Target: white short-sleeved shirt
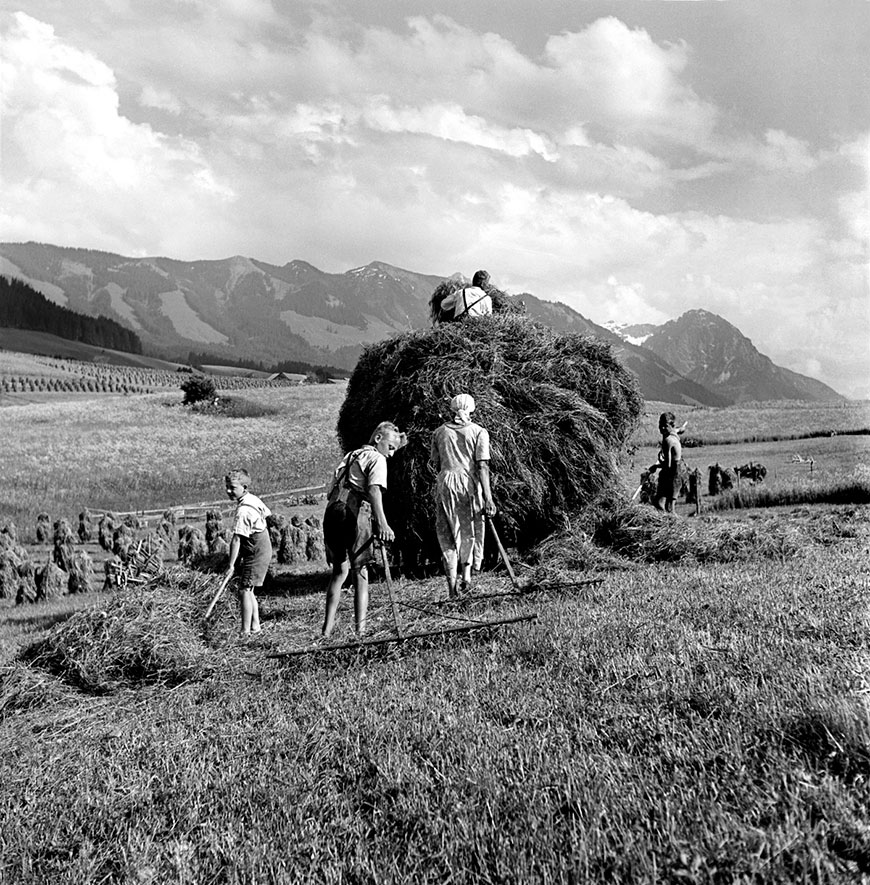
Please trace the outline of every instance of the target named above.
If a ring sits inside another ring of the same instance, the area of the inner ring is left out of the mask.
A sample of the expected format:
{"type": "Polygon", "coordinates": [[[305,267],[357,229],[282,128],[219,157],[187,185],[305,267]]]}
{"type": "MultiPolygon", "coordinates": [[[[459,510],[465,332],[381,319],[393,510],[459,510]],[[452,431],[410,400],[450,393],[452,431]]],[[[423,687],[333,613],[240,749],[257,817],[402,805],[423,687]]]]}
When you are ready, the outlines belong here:
{"type": "Polygon", "coordinates": [[[482,288],[472,286],[458,289],[444,299],[441,304],[442,311],[453,307],[454,320],[463,316],[479,316],[492,314],[492,299],[482,288]]]}
{"type": "Polygon", "coordinates": [[[236,510],[233,528],[233,533],[245,537],[249,537],[253,534],[264,531],[267,527],[266,517],[272,514],[270,509],[256,496],[247,491],[239,501],[236,510]]]}
{"type": "Polygon", "coordinates": [[[367,494],[369,487],[375,485],[387,489],[387,459],[370,444],[346,454],[335,470],[333,482],[337,482],[344,472],[347,464],[351,462],[347,482],[351,487],[360,492],[367,494]]]}

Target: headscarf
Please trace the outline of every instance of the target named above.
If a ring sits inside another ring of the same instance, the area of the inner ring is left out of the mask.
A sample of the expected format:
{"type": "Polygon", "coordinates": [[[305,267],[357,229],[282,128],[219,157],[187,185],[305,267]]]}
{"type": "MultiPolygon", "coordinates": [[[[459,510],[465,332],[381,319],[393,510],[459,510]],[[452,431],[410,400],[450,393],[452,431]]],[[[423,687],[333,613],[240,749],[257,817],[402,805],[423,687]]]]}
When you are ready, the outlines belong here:
{"type": "Polygon", "coordinates": [[[471,423],[470,414],[476,409],[476,403],[472,396],[467,394],[460,394],[453,397],[450,403],[450,409],[454,413],[455,421],[463,426],[471,423]]]}

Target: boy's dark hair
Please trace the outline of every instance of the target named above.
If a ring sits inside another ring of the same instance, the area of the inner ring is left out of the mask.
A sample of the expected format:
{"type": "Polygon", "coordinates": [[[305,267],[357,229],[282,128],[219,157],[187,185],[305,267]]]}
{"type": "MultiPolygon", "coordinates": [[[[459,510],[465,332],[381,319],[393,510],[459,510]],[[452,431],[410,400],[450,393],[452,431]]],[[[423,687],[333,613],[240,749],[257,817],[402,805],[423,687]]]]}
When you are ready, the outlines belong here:
{"type": "Polygon", "coordinates": [[[479,270],[475,272],[472,281],[472,285],[476,287],[481,287],[488,283],[490,279],[489,273],[485,270],[479,270]]]}
{"type": "Polygon", "coordinates": [[[675,427],[676,419],[673,412],[664,412],[660,414],[659,421],[659,426],[660,430],[666,428],[664,427],[671,428],[675,427]]]}

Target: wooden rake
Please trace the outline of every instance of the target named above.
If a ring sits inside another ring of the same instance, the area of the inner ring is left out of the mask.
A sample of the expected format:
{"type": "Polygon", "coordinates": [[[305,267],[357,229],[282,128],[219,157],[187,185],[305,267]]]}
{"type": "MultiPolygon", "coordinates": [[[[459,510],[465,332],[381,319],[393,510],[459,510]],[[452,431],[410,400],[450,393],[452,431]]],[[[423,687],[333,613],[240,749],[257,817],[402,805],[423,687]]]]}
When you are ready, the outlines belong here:
{"type": "Polygon", "coordinates": [[[500,555],[508,572],[512,583],[515,588],[519,588],[520,585],[508,558],[506,551],[502,543],[491,516],[486,516],[486,522],[489,527],[497,545],[500,555]]]}

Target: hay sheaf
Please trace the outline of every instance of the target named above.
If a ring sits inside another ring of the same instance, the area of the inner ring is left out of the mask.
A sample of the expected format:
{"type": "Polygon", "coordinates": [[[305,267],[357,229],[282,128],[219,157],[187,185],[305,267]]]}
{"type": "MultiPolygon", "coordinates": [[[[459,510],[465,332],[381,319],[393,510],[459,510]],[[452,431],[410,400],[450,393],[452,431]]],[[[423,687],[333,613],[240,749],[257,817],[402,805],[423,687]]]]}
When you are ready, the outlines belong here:
{"type": "Polygon", "coordinates": [[[409,444],[390,461],[386,508],[404,561],[416,563],[438,559],[432,493],[436,474],[428,462],[431,434],[448,416],[447,403],[456,393],[470,393],[478,403],[473,419],[491,431],[493,490],[507,542],[526,548],[534,545],[600,493],[616,485],[617,453],[637,426],[643,402],[635,376],[618,363],[607,343],[589,336],[563,335],[523,316],[499,315],[442,325],[428,331],[408,333],[366,348],[350,379],[336,429],[345,452],[366,443],[376,422],[393,419],[409,436],[409,444]]]}
{"type": "Polygon", "coordinates": [[[207,670],[206,662],[209,651],[200,634],[203,602],[193,583],[194,579],[188,571],[177,570],[164,573],[149,582],[120,591],[108,599],[104,608],[81,611],[51,629],[46,637],[24,649],[21,659],[82,689],[99,693],[144,683],[175,684],[202,676],[207,670]]]}

